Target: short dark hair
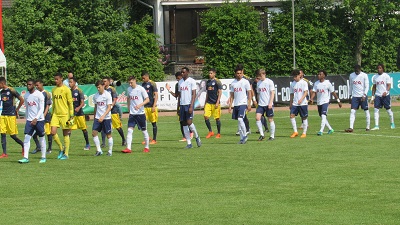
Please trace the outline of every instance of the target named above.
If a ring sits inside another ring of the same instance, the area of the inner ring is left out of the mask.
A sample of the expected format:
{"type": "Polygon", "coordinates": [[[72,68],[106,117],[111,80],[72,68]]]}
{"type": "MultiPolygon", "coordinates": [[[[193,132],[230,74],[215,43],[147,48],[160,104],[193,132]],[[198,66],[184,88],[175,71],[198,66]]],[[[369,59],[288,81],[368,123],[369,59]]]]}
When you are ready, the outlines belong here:
{"type": "Polygon", "coordinates": [[[68,79],[71,80],[73,80],[76,84],[77,80],[75,77],[74,77],[68,79]]]}
{"type": "Polygon", "coordinates": [[[32,79],[30,78],[28,79],[27,79],[26,83],[31,82],[34,84],[36,82],[32,79]]]}
{"type": "Polygon", "coordinates": [[[149,75],[148,71],[142,71],[141,76],[149,76],[149,75]]]}
{"type": "Polygon", "coordinates": [[[62,80],[63,76],[60,72],[58,72],[53,76],[56,77],[60,77],[62,80]]]}
{"type": "Polygon", "coordinates": [[[240,71],[244,70],[242,68],[236,67],[234,71],[235,73],[240,70],[240,71]]]}
{"type": "Polygon", "coordinates": [[[112,78],[108,76],[104,76],[102,79],[102,80],[107,79],[109,82],[111,79],[112,78]]]}
{"type": "Polygon", "coordinates": [[[296,76],[300,74],[300,70],[294,69],[296,70],[292,70],[291,75],[292,76],[296,76]]]}
{"type": "Polygon", "coordinates": [[[214,68],[211,68],[208,70],[213,72],[216,73],[216,69],[214,68]]]}
{"type": "Polygon", "coordinates": [[[36,80],[35,83],[39,83],[43,84],[44,83],[42,79],[41,80],[40,78],[36,80]]]}
{"type": "Polygon", "coordinates": [[[129,76],[128,78],[128,81],[135,80],[136,80],[136,77],[132,75],[133,76],[129,76]]]}
{"type": "Polygon", "coordinates": [[[354,66],[354,69],[360,69],[361,71],[361,66],[357,64],[354,66]]]}
{"type": "Polygon", "coordinates": [[[6,83],[6,81],[5,77],[0,77],[0,83],[6,83]]]}
{"type": "Polygon", "coordinates": [[[98,80],[97,82],[96,80],[95,86],[97,87],[101,85],[105,85],[104,84],[103,80],[98,80]]]}
{"type": "Polygon", "coordinates": [[[175,75],[175,77],[182,76],[182,73],[180,72],[176,72],[175,75]]]}
{"type": "Polygon", "coordinates": [[[189,72],[189,68],[187,67],[182,67],[182,69],[184,69],[188,72],[189,72]]]}
{"type": "Polygon", "coordinates": [[[327,72],[324,70],[319,70],[318,73],[322,73],[326,76],[325,77],[327,76],[327,72]]]}
{"type": "Polygon", "coordinates": [[[241,70],[245,69],[244,68],[243,64],[237,64],[236,69],[241,70]]]}

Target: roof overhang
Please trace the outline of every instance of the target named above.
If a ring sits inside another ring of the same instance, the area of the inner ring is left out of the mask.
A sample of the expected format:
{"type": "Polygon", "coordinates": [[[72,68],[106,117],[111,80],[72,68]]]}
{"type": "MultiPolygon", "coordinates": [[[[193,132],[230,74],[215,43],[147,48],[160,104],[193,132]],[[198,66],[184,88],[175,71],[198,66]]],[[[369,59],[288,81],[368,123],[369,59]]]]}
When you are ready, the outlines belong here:
{"type": "MultiPolygon", "coordinates": [[[[216,1],[208,0],[209,1],[205,0],[204,1],[200,0],[198,1],[162,1],[161,4],[163,6],[173,6],[179,8],[207,8],[211,5],[220,5],[226,2],[227,1],[221,0],[214,0],[216,1]]],[[[249,1],[249,3],[254,6],[263,6],[272,7],[280,5],[280,0],[253,0],[249,1]]]]}

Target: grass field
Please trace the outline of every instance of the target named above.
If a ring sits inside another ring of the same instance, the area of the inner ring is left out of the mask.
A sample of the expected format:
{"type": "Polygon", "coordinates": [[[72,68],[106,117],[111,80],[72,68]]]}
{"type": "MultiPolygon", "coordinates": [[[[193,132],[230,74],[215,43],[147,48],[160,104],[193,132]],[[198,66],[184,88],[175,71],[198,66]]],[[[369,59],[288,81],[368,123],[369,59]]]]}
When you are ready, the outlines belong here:
{"type": "MultiPolygon", "coordinates": [[[[114,132],[114,153],[112,157],[94,157],[93,141],[91,151],[83,151],[84,141],[81,131],[72,132],[70,158],[66,161],[56,160],[58,150],[55,144],[46,164],[38,164],[40,154],[30,155],[30,163],[21,165],[16,162],[21,158],[20,148],[8,137],[9,158],[0,160],[1,179],[0,188],[1,209],[2,213],[0,224],[400,224],[400,168],[399,157],[400,127],[391,131],[386,112],[381,110],[381,130],[365,132],[365,115],[359,110],[357,114],[354,133],[350,134],[343,132],[349,125],[349,109],[331,109],[328,118],[336,133],[317,137],[320,121],[316,111],[310,111],[308,136],[304,139],[289,137],[292,131],[287,111],[275,111],[276,140],[272,142],[258,142],[254,117],[254,112],[249,113],[252,133],[247,144],[238,146],[239,137],[235,136],[237,122],[230,119],[230,115],[224,114],[222,118],[222,139],[204,139],[207,132],[202,116],[196,114],[194,122],[202,138],[203,144],[202,148],[184,149],[186,143],[180,142],[180,131],[176,116],[162,116],[158,124],[158,145],[151,145],[151,153],[142,153],[142,134],[135,129],[132,155],[119,153],[123,149],[118,133],[114,132]]],[[[393,107],[395,120],[400,121],[400,107],[393,107]]],[[[24,137],[21,123],[19,138],[24,137]]],[[[371,124],[373,124],[373,114],[371,109],[371,124]]],[[[126,131],[126,120],[123,127],[126,131]]],[[[296,118],[299,125],[301,119],[296,118]]],[[[87,124],[91,127],[92,121],[87,124]]]]}

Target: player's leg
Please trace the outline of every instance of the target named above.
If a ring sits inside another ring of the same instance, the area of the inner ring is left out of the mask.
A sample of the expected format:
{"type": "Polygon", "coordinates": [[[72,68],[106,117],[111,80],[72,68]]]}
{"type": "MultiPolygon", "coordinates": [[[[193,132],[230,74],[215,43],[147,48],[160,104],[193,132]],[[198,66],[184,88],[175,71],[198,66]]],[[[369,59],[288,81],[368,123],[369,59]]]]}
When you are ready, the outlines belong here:
{"type": "Polygon", "coordinates": [[[221,136],[221,123],[220,119],[221,115],[221,107],[219,104],[218,107],[215,109],[213,115],[214,113],[214,118],[216,122],[217,129],[217,133],[216,138],[220,138],[221,136]]]}
{"type": "Polygon", "coordinates": [[[153,137],[151,142],[149,143],[152,144],[156,144],[157,142],[157,134],[158,130],[157,126],[158,118],[158,108],[156,107],[154,112],[152,112],[152,108],[150,108],[150,110],[149,117],[148,117],[150,122],[151,122],[153,129],[153,137]]]}
{"type": "Polygon", "coordinates": [[[2,148],[3,152],[1,156],[0,157],[0,158],[4,158],[8,157],[6,147],[6,133],[5,120],[5,116],[0,116],[0,126],[1,140],[2,148]]]}
{"type": "Polygon", "coordinates": [[[306,106],[299,106],[300,108],[300,115],[302,119],[304,127],[303,125],[303,132],[301,136],[301,138],[305,138],[306,136],[307,131],[308,127],[308,105],[304,105],[306,106]]]}
{"type": "Polygon", "coordinates": [[[105,143],[106,135],[102,129],[101,134],[102,141],[101,144],[101,148],[104,148],[105,147],[105,143]]]}
{"type": "Polygon", "coordinates": [[[181,122],[185,138],[186,138],[187,145],[186,148],[192,148],[192,145],[190,135],[190,131],[188,126],[187,121],[189,113],[188,112],[189,106],[185,105],[181,106],[180,105],[179,112],[180,122],[181,122]]]}
{"type": "Polygon", "coordinates": [[[247,114],[247,111],[245,117],[243,117],[243,120],[245,124],[246,130],[246,136],[251,133],[250,128],[249,122],[247,114]]]}
{"type": "Polygon", "coordinates": [[[31,153],[31,154],[35,154],[40,151],[41,151],[41,147],[38,137],[37,133],[35,133],[32,137],[33,141],[34,140],[36,147],[31,153]]]}
{"type": "Polygon", "coordinates": [[[64,153],[62,157],[59,159],[64,160],[68,159],[69,155],[70,143],[70,137],[71,129],[63,129],[64,143],[64,153]]]}
{"type": "Polygon", "coordinates": [[[144,150],[142,151],[146,153],[150,151],[149,148],[149,135],[147,129],[147,125],[146,116],[142,114],[143,115],[137,115],[135,116],[135,120],[138,126],[138,129],[142,131],[145,144],[144,150]]]}
{"type": "MultiPolygon", "coordinates": [[[[102,125],[102,129],[104,129],[107,136],[108,141],[108,145],[109,149],[107,155],[108,156],[112,156],[113,144],[113,140],[111,132],[112,132],[112,123],[111,119],[106,119],[108,120],[103,120],[102,125]]],[[[125,142],[125,138],[124,136],[124,140],[125,142]]],[[[118,117],[118,114],[114,114],[117,115],[118,117]]],[[[118,118],[119,120],[119,117],[118,118]]],[[[122,127],[121,128],[122,130],[122,127]]]]}
{"type": "MultiPolygon", "coordinates": [[[[121,137],[122,141],[122,146],[126,145],[126,142],[124,133],[122,128],[122,124],[118,114],[111,114],[112,128],[116,129],[121,137]]],[[[107,137],[108,139],[108,136],[107,137]]]]}
{"type": "Polygon", "coordinates": [[[46,137],[47,135],[47,144],[48,142],[47,150],[47,154],[50,154],[52,150],[52,146],[53,136],[51,134],[50,122],[45,122],[44,126],[46,137]]]}
{"type": "Polygon", "coordinates": [[[61,123],[59,117],[57,115],[53,115],[51,121],[50,125],[51,127],[51,134],[53,137],[54,142],[59,146],[59,152],[58,159],[61,158],[64,153],[64,150],[61,142],[57,133],[57,128],[60,127],[61,123]]]}
{"type": "Polygon", "coordinates": [[[391,129],[394,129],[395,127],[394,121],[394,117],[393,113],[391,109],[391,102],[390,95],[387,95],[383,100],[383,105],[385,108],[388,114],[390,121],[391,129]]]}
{"type": "Polygon", "coordinates": [[[100,122],[98,122],[98,119],[94,119],[92,129],[92,134],[93,140],[95,144],[96,148],[96,152],[95,156],[98,156],[102,154],[102,151],[99,138],[97,133],[102,131],[102,128],[100,122]]]}
{"type": "Polygon", "coordinates": [[[200,137],[198,134],[197,130],[194,124],[192,118],[193,120],[193,111],[192,114],[188,116],[189,119],[187,121],[188,129],[189,127],[190,131],[192,131],[196,140],[196,143],[199,148],[202,145],[200,137]]]}
{"type": "Polygon", "coordinates": [[[366,131],[369,131],[370,129],[370,113],[368,107],[368,101],[367,99],[361,102],[361,107],[364,111],[366,119],[366,131]]]}
{"type": "Polygon", "coordinates": [[[382,97],[376,96],[375,95],[374,104],[374,118],[375,126],[370,130],[379,130],[379,113],[381,107],[382,109],[383,104],[382,99],[383,101],[382,97]]]}
{"type": "Polygon", "coordinates": [[[30,142],[32,135],[33,134],[35,130],[33,126],[32,126],[30,121],[26,121],[25,126],[24,132],[25,136],[24,140],[23,144],[24,143],[23,159],[17,161],[20,163],[28,163],[29,161],[29,156],[30,142]]]}
{"type": "Polygon", "coordinates": [[[246,125],[245,118],[247,118],[247,106],[245,105],[241,105],[239,106],[238,107],[238,114],[237,118],[238,122],[238,125],[240,129],[240,134],[241,138],[240,142],[241,144],[245,144],[246,143],[248,138],[247,135],[248,134],[246,125]]]}
{"type": "Polygon", "coordinates": [[[18,131],[17,123],[16,120],[16,116],[6,116],[7,119],[6,120],[7,133],[9,133],[11,137],[14,141],[20,145],[22,150],[21,149],[22,154],[24,150],[24,144],[22,140],[21,140],[17,137],[18,131]]]}
{"type": "Polygon", "coordinates": [[[258,128],[258,133],[259,131],[260,137],[259,136],[258,141],[261,141],[265,139],[264,132],[262,125],[261,117],[262,119],[264,112],[265,107],[264,109],[264,107],[258,105],[256,109],[256,116],[255,116],[257,128],[258,128]]]}
{"type": "Polygon", "coordinates": [[[207,139],[213,136],[214,136],[214,132],[212,130],[211,124],[209,118],[211,117],[212,113],[212,107],[215,107],[215,105],[208,103],[206,103],[204,107],[204,119],[206,126],[208,130],[208,133],[206,137],[207,139]]]}
{"type": "Polygon", "coordinates": [[[356,109],[357,111],[360,105],[360,102],[361,98],[355,97],[354,96],[351,100],[351,104],[350,119],[350,124],[349,128],[344,131],[349,132],[353,132],[355,119],[356,119],[356,109]]]}
{"type": "Polygon", "coordinates": [[[299,113],[299,109],[298,106],[292,106],[290,110],[290,120],[292,125],[293,131],[292,135],[289,137],[293,138],[299,135],[298,134],[297,126],[295,118],[298,114],[299,113]]]}
{"type": "Polygon", "coordinates": [[[86,123],[85,116],[76,116],[74,120],[75,120],[75,124],[77,128],[78,129],[82,130],[83,135],[86,143],[85,144],[84,150],[88,150],[90,149],[90,145],[89,141],[87,128],[86,123]]]}
{"type": "Polygon", "coordinates": [[[41,158],[39,162],[40,163],[45,163],[46,161],[46,148],[45,131],[45,121],[38,121],[35,126],[35,128],[36,132],[39,137],[41,149],[41,158]]]}
{"type": "Polygon", "coordinates": [[[131,149],[133,137],[134,126],[135,128],[136,124],[136,123],[133,117],[133,115],[129,115],[128,123],[128,127],[126,141],[127,141],[126,148],[123,150],[121,151],[124,153],[130,153],[132,152],[131,149]]]}

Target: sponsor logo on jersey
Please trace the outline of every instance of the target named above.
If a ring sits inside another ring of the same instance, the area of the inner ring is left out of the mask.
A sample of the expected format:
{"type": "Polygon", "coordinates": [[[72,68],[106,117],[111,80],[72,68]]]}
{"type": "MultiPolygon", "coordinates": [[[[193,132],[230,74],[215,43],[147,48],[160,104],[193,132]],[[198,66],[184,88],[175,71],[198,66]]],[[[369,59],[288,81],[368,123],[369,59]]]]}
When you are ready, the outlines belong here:
{"type": "Polygon", "coordinates": [[[180,87],[180,91],[187,91],[190,89],[186,86],[182,86],[184,87],[180,87]]]}
{"type": "Polygon", "coordinates": [[[267,92],[267,88],[263,87],[264,88],[258,88],[258,92],[267,92]]]}
{"type": "Polygon", "coordinates": [[[132,100],[139,100],[139,97],[137,96],[130,96],[129,99],[132,100]]]}
{"type": "Polygon", "coordinates": [[[238,88],[234,88],[234,92],[242,92],[244,90],[240,87],[238,88]]]}
{"type": "Polygon", "coordinates": [[[353,81],[353,84],[358,85],[356,84],[360,85],[363,83],[360,81],[355,81],[357,80],[353,81]]]}
{"type": "Polygon", "coordinates": [[[104,102],[97,102],[97,105],[101,106],[105,106],[107,104],[104,102]]]}
{"type": "Polygon", "coordinates": [[[28,100],[28,105],[31,106],[36,106],[37,105],[36,102],[29,102],[28,100]]]}
{"type": "Polygon", "coordinates": [[[294,93],[301,92],[303,92],[303,89],[299,88],[295,88],[294,91],[294,93]]]}
{"type": "Polygon", "coordinates": [[[53,98],[56,99],[62,99],[62,95],[54,95],[53,98]]]}
{"type": "Polygon", "coordinates": [[[317,89],[317,93],[325,93],[325,90],[323,89],[317,89]]]}

